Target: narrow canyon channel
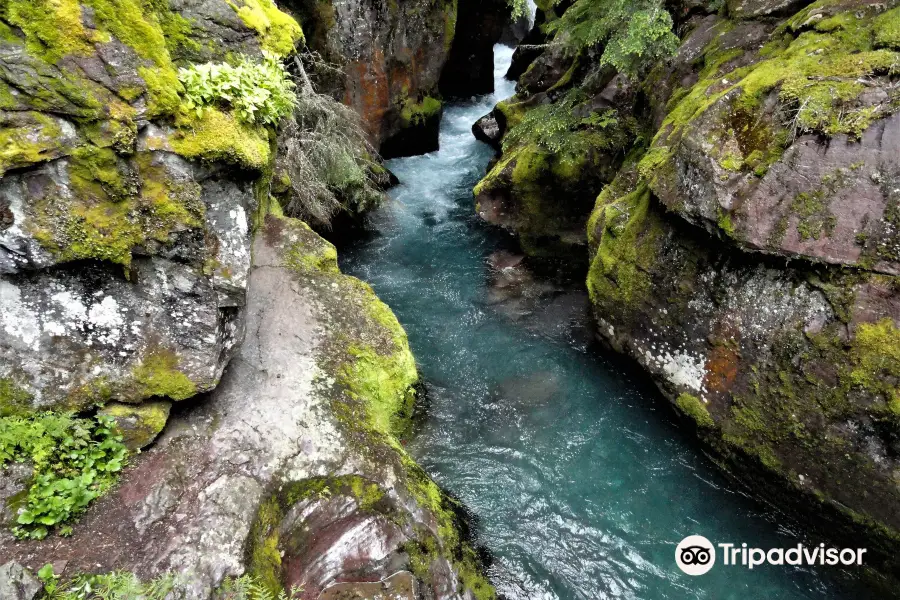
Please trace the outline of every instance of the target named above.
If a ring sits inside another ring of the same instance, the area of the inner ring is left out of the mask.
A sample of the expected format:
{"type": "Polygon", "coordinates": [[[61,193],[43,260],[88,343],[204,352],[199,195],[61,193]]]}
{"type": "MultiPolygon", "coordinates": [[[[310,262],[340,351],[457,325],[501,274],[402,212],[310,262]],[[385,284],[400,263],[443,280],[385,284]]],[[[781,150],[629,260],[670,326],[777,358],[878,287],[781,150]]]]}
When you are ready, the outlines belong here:
{"type": "Polygon", "coordinates": [[[370,234],[341,250],[342,270],[370,282],[406,328],[414,354],[428,385],[429,413],[409,445],[412,454],[445,488],[460,498],[478,519],[477,541],[492,554],[491,579],[502,595],[515,600],[629,598],[648,600],[671,598],[746,599],[859,598],[864,593],[850,582],[837,583],[829,566],[814,570],[795,567],[719,568],[694,579],[677,570],[672,554],[675,544],[688,534],[701,534],[712,540],[765,548],[795,546],[802,538],[797,528],[753,503],[719,475],[695,447],[689,446],[669,419],[666,408],[655,400],[656,390],[622,359],[594,347],[586,317],[587,303],[578,286],[535,280],[511,267],[498,273],[491,267],[515,265],[516,257],[500,249],[505,241],[479,224],[473,210],[472,187],[484,173],[493,151],[471,135],[471,124],[514,91],[514,83],[504,78],[513,50],[500,45],[495,48],[495,94],[449,105],[444,111],[438,152],[388,161],[401,183],[391,191],[392,201],[370,217],[370,234]],[[537,296],[553,299],[537,308],[528,303],[537,296]]]}

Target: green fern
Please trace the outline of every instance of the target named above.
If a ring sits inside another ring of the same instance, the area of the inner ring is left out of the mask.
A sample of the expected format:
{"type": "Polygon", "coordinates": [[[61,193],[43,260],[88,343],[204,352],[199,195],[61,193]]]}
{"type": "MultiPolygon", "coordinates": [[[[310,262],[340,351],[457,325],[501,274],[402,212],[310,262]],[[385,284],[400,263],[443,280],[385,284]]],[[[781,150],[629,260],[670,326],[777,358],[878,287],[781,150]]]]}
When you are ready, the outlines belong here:
{"type": "Polygon", "coordinates": [[[51,566],[47,565],[39,571],[39,576],[44,583],[44,600],[165,600],[177,588],[177,578],[170,574],[144,583],[131,572],[117,572],[95,575],[80,575],[64,586],[54,574],[51,566]]]}
{"type": "Polygon", "coordinates": [[[585,49],[603,46],[600,65],[612,65],[618,72],[630,75],[637,75],[657,61],[664,59],[673,54],[677,48],[679,40],[672,30],[673,24],[672,19],[660,0],[577,0],[560,18],[547,24],[547,32],[555,35],[555,43],[561,44],[571,56],[585,49]]]}
{"type": "Polygon", "coordinates": [[[303,590],[299,588],[293,588],[290,592],[280,591],[277,595],[261,584],[253,577],[249,575],[244,575],[237,578],[230,578],[226,580],[220,590],[223,600],[298,600],[303,590]]]}
{"type": "Polygon", "coordinates": [[[615,149],[627,143],[622,134],[627,128],[627,123],[622,123],[616,109],[607,109],[594,113],[589,113],[587,117],[580,117],[578,107],[587,100],[584,93],[577,88],[572,90],[557,102],[536,107],[528,111],[520,121],[503,138],[503,149],[505,153],[513,148],[531,143],[539,146],[553,153],[561,153],[582,155],[593,149],[615,149]]]}

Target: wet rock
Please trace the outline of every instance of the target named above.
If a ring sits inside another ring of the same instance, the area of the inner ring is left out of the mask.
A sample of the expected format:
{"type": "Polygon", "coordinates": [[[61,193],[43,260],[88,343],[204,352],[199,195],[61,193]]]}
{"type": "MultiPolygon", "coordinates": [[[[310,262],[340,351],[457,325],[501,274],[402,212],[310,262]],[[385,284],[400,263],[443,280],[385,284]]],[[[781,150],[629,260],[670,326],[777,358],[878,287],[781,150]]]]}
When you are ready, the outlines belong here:
{"type": "Polygon", "coordinates": [[[535,21],[531,28],[514,51],[510,66],[506,74],[506,78],[512,80],[518,80],[536,58],[544,51],[538,47],[546,42],[547,38],[541,27],[545,21],[545,14],[538,8],[535,17],[535,21]]]}
{"type": "Polygon", "coordinates": [[[421,104],[408,104],[402,116],[402,126],[400,131],[382,143],[380,151],[383,158],[388,159],[403,156],[422,154],[438,150],[438,136],[443,109],[439,101],[427,97],[421,104]]]}
{"type": "Polygon", "coordinates": [[[500,141],[502,137],[502,132],[494,113],[490,113],[482,117],[475,122],[472,127],[473,135],[479,140],[488,144],[498,151],[501,149],[500,141]]]}
{"type": "Polygon", "coordinates": [[[7,465],[0,470],[0,524],[7,526],[14,524],[17,516],[18,503],[25,498],[33,476],[33,468],[30,464],[18,463],[12,463],[7,465]]]}
{"type": "MultiPolygon", "coordinates": [[[[180,400],[214,388],[241,335],[240,318],[250,261],[250,219],[257,207],[255,184],[270,157],[266,129],[238,122],[232,113],[210,108],[202,117],[175,116],[179,102],[177,69],[168,50],[178,45],[183,67],[194,61],[218,60],[227,53],[261,57],[261,47],[276,51],[271,35],[289,49],[302,34],[296,24],[284,14],[262,32],[245,23],[237,7],[223,0],[185,1],[173,8],[164,2],[133,24],[147,33],[136,37],[110,23],[113,15],[77,4],[80,23],[52,22],[65,16],[54,13],[45,27],[85,27],[76,48],[48,46],[39,52],[25,29],[15,27],[0,42],[0,92],[5,92],[0,121],[4,152],[0,162],[0,383],[0,412],[6,414],[53,408],[78,410],[116,400],[136,402],[155,395],[180,400]],[[160,22],[183,23],[179,44],[167,44],[160,22]]],[[[123,9],[141,12],[131,0],[123,9]]]]}
{"type": "Polygon", "coordinates": [[[110,403],[103,407],[97,414],[110,417],[114,420],[117,429],[123,437],[123,442],[130,451],[134,451],[144,448],[152,443],[162,431],[169,417],[172,403],[167,401],[155,401],[151,402],[145,402],[139,405],[130,405],[118,403],[110,403]]]}
{"type": "Polygon", "coordinates": [[[43,584],[26,569],[16,562],[8,562],[0,567],[0,598],[7,600],[34,600],[43,589],[43,584]]]}
{"type": "Polygon", "coordinates": [[[894,387],[892,371],[862,366],[888,350],[870,341],[877,337],[889,344],[900,318],[900,302],[890,283],[873,274],[829,273],[748,257],[667,212],[647,188],[623,186],[628,174],[610,186],[622,195],[602,194],[592,219],[592,263],[587,283],[601,340],[634,358],[654,379],[699,436],[717,452],[739,480],[770,499],[808,511],[811,502],[819,510],[821,532],[840,540],[852,540],[861,513],[880,525],[867,533],[873,562],[888,572],[895,568],[893,543],[879,527],[900,528],[900,498],[892,476],[898,466],[892,446],[898,422],[883,391],[894,387]],[[757,486],[774,472],[780,485],[757,486]],[[791,431],[804,430],[803,444],[796,443],[791,431]]]}
{"type": "Polygon", "coordinates": [[[811,3],[809,0],[728,0],[727,5],[729,16],[740,19],[774,15],[789,15],[794,13],[801,8],[811,3]]]}
{"type": "Polygon", "coordinates": [[[410,572],[402,571],[395,574],[384,580],[377,582],[343,583],[335,584],[324,590],[320,596],[320,600],[360,600],[374,598],[383,598],[387,600],[413,600],[417,597],[415,580],[410,572]]]}

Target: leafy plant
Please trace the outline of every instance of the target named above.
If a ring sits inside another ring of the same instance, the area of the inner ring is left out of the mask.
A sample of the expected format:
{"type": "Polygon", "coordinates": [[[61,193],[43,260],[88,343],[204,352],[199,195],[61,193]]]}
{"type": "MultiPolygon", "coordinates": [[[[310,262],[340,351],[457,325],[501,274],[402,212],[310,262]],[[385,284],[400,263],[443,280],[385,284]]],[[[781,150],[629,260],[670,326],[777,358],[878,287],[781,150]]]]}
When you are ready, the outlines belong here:
{"type": "Polygon", "coordinates": [[[202,116],[204,108],[213,105],[224,105],[232,108],[241,121],[261,125],[275,125],[291,112],[296,104],[295,86],[283,65],[274,54],[264,52],[263,62],[255,62],[245,57],[236,65],[225,63],[206,63],[179,69],[179,78],[184,88],[184,107],[198,116],[202,116]]]}
{"type": "Polygon", "coordinates": [[[656,61],[663,59],[673,54],[677,48],[679,40],[672,30],[673,21],[660,0],[578,0],[557,19],[547,24],[547,31],[556,35],[555,42],[564,46],[571,54],[602,45],[601,65],[610,65],[620,72],[630,75],[636,75],[656,61]]]}
{"type": "Polygon", "coordinates": [[[164,600],[177,588],[177,578],[169,574],[145,583],[132,573],[122,571],[105,574],[81,575],[66,584],[62,584],[53,572],[52,565],[46,565],[37,574],[44,584],[44,595],[42,600],[164,600]]]}
{"type": "Polygon", "coordinates": [[[257,582],[255,578],[249,575],[245,575],[240,577],[227,579],[220,590],[223,600],[298,600],[302,592],[301,588],[293,588],[290,592],[280,591],[277,595],[270,591],[264,586],[257,582]]]}
{"type": "Polygon", "coordinates": [[[530,15],[530,9],[528,0],[507,0],[507,3],[510,9],[512,19],[516,20],[530,15]]]}
{"type": "MultiPolygon", "coordinates": [[[[84,512],[90,503],[111,487],[123,465],[127,452],[109,417],[77,418],[71,415],[48,412],[25,417],[0,417],[0,468],[11,462],[31,463],[33,470],[32,482],[12,533],[21,538],[42,539],[55,527],[67,522],[84,512]]],[[[72,531],[64,524],[59,530],[64,536],[72,531]]]]}
{"type": "Polygon", "coordinates": [[[529,110],[520,121],[503,138],[503,150],[508,151],[512,148],[529,143],[534,143],[553,153],[584,154],[592,148],[608,149],[624,145],[627,141],[622,138],[623,128],[616,110],[610,109],[590,113],[587,117],[578,116],[577,106],[586,100],[584,93],[574,88],[556,103],[542,105],[529,110]]]}

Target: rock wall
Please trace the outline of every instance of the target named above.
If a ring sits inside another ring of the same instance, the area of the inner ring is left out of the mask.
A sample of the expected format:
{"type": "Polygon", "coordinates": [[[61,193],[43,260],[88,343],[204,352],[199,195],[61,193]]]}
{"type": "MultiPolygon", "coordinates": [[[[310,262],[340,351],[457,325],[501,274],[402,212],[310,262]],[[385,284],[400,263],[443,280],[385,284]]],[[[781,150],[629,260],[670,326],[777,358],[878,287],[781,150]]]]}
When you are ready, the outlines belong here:
{"type": "Polygon", "coordinates": [[[487,220],[515,229],[529,254],[563,256],[583,240],[574,234],[585,219],[590,265],[587,283],[598,324],[598,338],[641,363],[719,464],[753,492],[806,519],[817,534],[844,542],[864,540],[873,555],[868,564],[886,574],[896,574],[900,531],[900,395],[900,299],[896,265],[895,218],[900,168],[897,67],[900,63],[897,4],[842,0],[728,3],[723,11],[702,3],[670,4],[682,43],[674,57],[631,79],[569,58],[553,45],[528,62],[513,98],[500,104],[484,122],[503,154],[475,191],[478,210],[487,220]],[[578,188],[597,197],[592,211],[586,211],[578,188]],[[590,160],[567,169],[563,159],[577,154],[590,160]],[[556,124],[551,132],[536,126],[549,119],[556,124]]]}
{"type": "Polygon", "coordinates": [[[511,19],[509,6],[506,0],[493,0],[486,2],[471,0],[459,0],[455,34],[447,62],[442,71],[439,86],[441,93],[446,97],[466,98],[476,95],[494,92],[493,70],[494,66],[493,46],[505,37],[513,38],[508,41],[514,44],[517,40],[512,37],[517,33],[511,19]]]}
{"type": "Polygon", "coordinates": [[[201,116],[184,111],[179,95],[178,65],[224,58],[228,51],[258,58],[263,50],[286,54],[303,35],[298,25],[266,0],[248,3],[246,13],[224,1],[184,3],[179,13],[163,2],[146,11],[138,0],[59,3],[10,1],[0,8],[0,132],[4,147],[0,162],[0,388],[0,413],[9,414],[39,408],[81,409],[113,400],[136,402],[155,395],[179,400],[214,388],[240,337],[242,306],[250,260],[250,228],[258,203],[254,188],[270,162],[269,131],[239,122],[232,112],[211,108],[201,116]],[[253,10],[280,16],[259,32],[253,10]]]}
{"type": "MultiPolygon", "coordinates": [[[[304,37],[299,25],[269,0],[11,0],[0,5],[0,424],[9,450],[9,431],[44,411],[79,412],[81,424],[108,422],[132,454],[114,489],[79,479],[78,472],[56,479],[61,496],[75,481],[97,496],[77,523],[67,522],[46,539],[17,539],[10,527],[22,517],[43,466],[4,456],[0,464],[0,594],[12,589],[31,598],[40,586],[22,567],[34,570],[52,562],[63,587],[90,573],[132,573],[146,583],[172,576],[182,598],[226,598],[246,578],[273,593],[298,585],[307,599],[389,592],[394,598],[494,598],[465,535],[459,505],[442,492],[405,453],[399,440],[408,430],[416,393],[416,365],[397,319],[364,282],[339,274],[335,250],[302,222],[281,217],[278,204],[270,196],[277,132],[275,126],[250,125],[224,103],[199,111],[187,103],[177,69],[272,55],[288,60],[304,37]]],[[[374,52],[383,44],[404,58],[398,62],[373,60],[372,69],[392,68],[397,89],[420,75],[436,87],[442,53],[427,44],[440,16],[440,33],[451,36],[453,7],[437,5],[408,34],[418,36],[414,51],[393,28],[360,43],[374,52]]],[[[348,6],[339,7],[340,32],[375,22],[348,6]]],[[[62,522],[52,518],[35,538],[62,522]]]]}
{"type": "Polygon", "coordinates": [[[366,284],[338,272],[335,249],[300,221],[269,216],[254,243],[246,310],[247,335],[217,389],[172,417],[162,437],[147,451],[135,457],[116,489],[96,503],[68,538],[51,538],[42,542],[16,542],[7,531],[0,532],[0,563],[15,561],[35,570],[47,562],[66,567],[62,575],[120,570],[137,574],[144,582],[175,572],[181,597],[204,599],[245,572],[269,590],[302,588],[301,599],[329,598],[387,585],[400,598],[493,598],[493,591],[479,573],[474,553],[460,536],[456,506],[405,453],[396,437],[408,429],[418,375],[402,327],[366,284]]]}
{"type": "Polygon", "coordinates": [[[288,0],[284,5],[297,14],[304,26],[309,48],[319,53],[325,61],[338,66],[338,71],[328,67],[319,68],[314,74],[320,90],[331,94],[356,110],[361,117],[375,147],[386,158],[416,154],[436,150],[438,142],[438,128],[441,112],[438,85],[456,31],[457,5],[456,0],[431,0],[424,2],[413,0],[334,0],[327,2],[314,2],[310,0],[288,0]]]}

